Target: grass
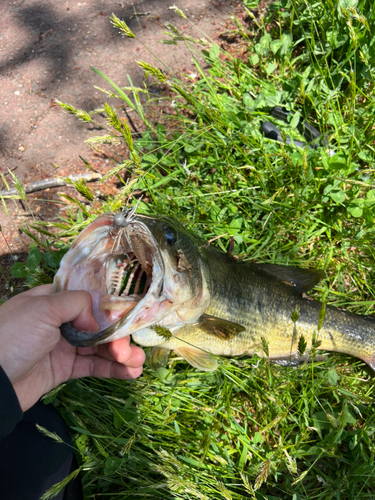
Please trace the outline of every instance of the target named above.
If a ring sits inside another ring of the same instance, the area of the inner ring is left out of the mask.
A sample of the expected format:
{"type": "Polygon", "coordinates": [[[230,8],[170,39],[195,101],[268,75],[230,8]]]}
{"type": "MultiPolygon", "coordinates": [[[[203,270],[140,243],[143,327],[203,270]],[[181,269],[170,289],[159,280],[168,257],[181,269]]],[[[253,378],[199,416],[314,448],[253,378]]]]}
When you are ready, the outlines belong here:
{"type": "MultiPolygon", "coordinates": [[[[20,264],[13,270],[34,285],[53,271],[71,239],[99,213],[122,208],[133,191],[144,195],[139,212],[172,216],[226,252],[230,238],[234,238],[234,253],[247,260],[325,269],[327,277],[315,288],[314,297],[360,314],[372,314],[375,305],[373,243],[375,206],[374,171],[374,133],[375,11],[372,1],[283,0],[270,5],[265,13],[259,9],[248,10],[246,23],[234,17],[230,36],[237,40],[239,51],[235,57],[216,44],[185,38],[194,58],[198,79],[189,84],[166,71],[141,63],[150,78],[168,86],[171,96],[152,100],[146,89],[120,88],[106,77],[109,90],[104,91],[129,106],[144,124],[142,135],[132,138],[130,129],[120,112],[106,104],[101,111],[107,119],[61,104],[84,121],[98,121],[106,134],[91,139],[92,144],[124,142],[130,155],[123,162],[115,163],[107,177],[116,176],[124,185],[117,197],[103,203],[94,200],[86,185],[76,186],[80,194],[92,202],[90,211],[77,199],[70,198],[73,210],[58,224],[33,225],[43,233],[42,252],[34,248],[26,266],[20,264]],[[304,150],[264,138],[258,129],[263,121],[273,121],[284,133],[302,141],[296,126],[301,115],[327,136],[329,146],[304,150]],[[274,105],[281,105],[298,114],[287,124],[273,120],[269,113],[274,105]],[[160,124],[151,118],[158,106],[168,106],[171,112],[160,124]],[[207,69],[202,69],[197,57],[202,47],[207,69]],[[141,93],[147,97],[144,106],[138,97],[141,93]]],[[[83,474],[86,498],[242,499],[347,500],[374,498],[375,420],[373,374],[363,363],[348,356],[330,354],[326,362],[313,362],[294,369],[278,366],[258,357],[221,360],[217,372],[201,373],[176,358],[155,373],[147,366],[141,379],[126,383],[113,380],[81,380],[69,382],[46,397],[59,408],[71,427],[83,474]]],[[[173,25],[167,26],[168,44],[185,39],[173,25]]],[[[127,36],[132,36],[128,26],[113,17],[113,24],[127,36]]],[[[255,3],[248,0],[244,4],[253,9],[255,3]]]]}

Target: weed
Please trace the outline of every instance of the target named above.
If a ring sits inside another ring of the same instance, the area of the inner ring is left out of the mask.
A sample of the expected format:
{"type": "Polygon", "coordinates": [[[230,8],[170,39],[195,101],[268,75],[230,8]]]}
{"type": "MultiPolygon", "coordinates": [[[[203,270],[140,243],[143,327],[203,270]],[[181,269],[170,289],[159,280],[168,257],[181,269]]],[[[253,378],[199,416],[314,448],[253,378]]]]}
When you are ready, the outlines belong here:
{"type": "MultiPolygon", "coordinates": [[[[141,136],[132,139],[127,121],[108,105],[103,106],[107,121],[99,123],[106,135],[92,138],[90,143],[124,142],[130,151],[128,160],[114,164],[106,177],[126,173],[129,180],[117,197],[89,210],[73,198],[69,198],[77,212],[56,224],[44,256],[34,248],[25,267],[16,264],[15,271],[30,278],[43,260],[52,270],[66,243],[101,212],[119,210],[137,192],[146,196],[139,204],[140,213],[171,215],[223,250],[234,241],[234,253],[248,260],[325,269],[328,278],[317,286],[314,295],[325,304],[334,304],[365,315],[375,310],[373,243],[375,206],[374,171],[374,102],[375,46],[372,34],[375,29],[374,3],[367,1],[280,0],[263,12],[254,1],[247,0],[248,26],[233,16],[233,30],[242,40],[239,58],[224,52],[219,45],[187,38],[199,77],[195,83],[186,84],[169,72],[141,62],[149,77],[165,82],[171,94],[155,102],[145,88],[146,106],[141,104],[137,87],[122,89],[105,77],[112,90],[104,92],[125,102],[145,124],[141,136]],[[300,118],[308,119],[322,133],[321,142],[305,148],[266,139],[260,132],[260,124],[268,119],[295,140],[303,140],[297,129],[300,118]],[[147,111],[160,103],[172,110],[162,123],[153,123],[147,111]],[[279,104],[291,111],[291,121],[283,124],[270,116],[271,108],[279,104]],[[195,52],[201,46],[208,71],[202,69],[195,52]],[[51,253],[52,243],[61,247],[51,253]]],[[[374,438],[375,420],[372,375],[364,364],[347,356],[331,354],[325,362],[315,360],[294,369],[272,365],[268,359],[252,358],[223,359],[215,373],[201,373],[175,358],[155,372],[147,368],[140,379],[126,383],[113,380],[74,380],[48,398],[59,408],[73,430],[87,494],[112,498],[255,499],[372,499],[375,486],[374,463],[374,438]]],[[[168,43],[176,43],[184,37],[170,24],[168,43]]],[[[124,22],[112,17],[112,22],[127,36],[134,36],[124,22]]],[[[91,120],[94,115],[62,105],[82,120],[91,120]]],[[[301,357],[307,347],[300,338],[299,347],[301,357]]],[[[46,226],[35,222],[32,228],[47,231],[46,226]]],[[[86,186],[76,186],[89,199],[86,186]]]]}

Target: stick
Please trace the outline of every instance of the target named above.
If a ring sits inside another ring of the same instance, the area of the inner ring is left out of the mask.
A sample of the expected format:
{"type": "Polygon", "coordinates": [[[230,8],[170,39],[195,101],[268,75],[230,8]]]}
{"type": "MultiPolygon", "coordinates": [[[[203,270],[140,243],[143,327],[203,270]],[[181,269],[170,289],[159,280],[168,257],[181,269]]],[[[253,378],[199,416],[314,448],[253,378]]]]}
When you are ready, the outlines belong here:
{"type": "MultiPolygon", "coordinates": [[[[47,179],[30,183],[29,185],[24,187],[25,193],[31,193],[47,189],[52,188],[63,186],[68,184],[63,177],[57,177],[55,178],[47,179]]],[[[82,179],[87,182],[91,182],[99,180],[103,177],[101,174],[92,172],[94,173],[76,174],[67,176],[67,178],[73,181],[78,181],[82,179]]],[[[0,191],[0,196],[5,198],[19,194],[16,189],[12,189],[8,191],[6,190],[0,191]]]]}

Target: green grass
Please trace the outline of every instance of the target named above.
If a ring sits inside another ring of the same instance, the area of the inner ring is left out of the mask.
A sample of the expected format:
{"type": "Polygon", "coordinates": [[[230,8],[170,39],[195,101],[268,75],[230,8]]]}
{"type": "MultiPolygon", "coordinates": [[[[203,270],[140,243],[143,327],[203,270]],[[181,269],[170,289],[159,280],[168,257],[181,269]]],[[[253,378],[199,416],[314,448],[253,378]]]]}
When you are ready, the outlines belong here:
{"type": "MultiPolygon", "coordinates": [[[[374,139],[375,11],[372,1],[341,0],[337,2],[285,0],[271,4],[266,15],[249,13],[248,26],[234,18],[232,32],[248,50],[245,58],[224,57],[219,45],[186,39],[194,58],[202,45],[207,71],[196,62],[197,81],[187,85],[173,75],[142,64],[153,79],[167,80],[174,96],[153,100],[144,89],[120,89],[109,80],[108,95],[115,95],[133,109],[145,125],[142,136],[133,141],[127,121],[108,105],[103,108],[108,120],[62,105],[84,121],[98,120],[107,135],[90,139],[92,144],[124,142],[128,146],[129,158],[114,165],[109,175],[128,175],[128,180],[116,198],[100,205],[93,203],[91,211],[72,198],[72,213],[52,229],[42,224],[44,249],[56,246],[60,256],[66,248],[67,237],[71,238],[99,213],[124,207],[132,190],[142,191],[150,201],[140,203],[139,212],[172,215],[205,239],[225,251],[234,237],[234,253],[248,260],[324,269],[328,277],[315,288],[314,297],[361,314],[372,314],[375,302],[374,277],[374,139]],[[273,120],[268,114],[274,105],[282,105],[306,118],[328,137],[329,148],[302,150],[265,139],[258,129],[263,121],[273,121],[286,133],[301,141],[294,118],[288,125],[273,120]],[[152,110],[168,103],[175,111],[161,123],[154,123],[152,110]],[[148,102],[142,107],[137,96],[144,92],[148,102]]],[[[266,358],[222,359],[216,373],[202,373],[173,357],[169,365],[154,372],[147,367],[141,379],[131,382],[88,380],[72,381],[49,396],[71,426],[81,465],[87,498],[270,499],[354,500],[374,498],[375,415],[372,371],[361,362],[346,356],[330,354],[326,362],[312,363],[294,369],[272,365],[266,358]]],[[[27,268],[19,266],[14,270],[34,284],[59,264],[54,252],[34,253],[27,268]]],[[[183,37],[174,26],[168,26],[168,43],[175,43],[183,37]]],[[[113,23],[129,37],[128,28],[113,18],[113,23]]],[[[77,191],[90,200],[87,186],[79,185],[77,191]]]]}

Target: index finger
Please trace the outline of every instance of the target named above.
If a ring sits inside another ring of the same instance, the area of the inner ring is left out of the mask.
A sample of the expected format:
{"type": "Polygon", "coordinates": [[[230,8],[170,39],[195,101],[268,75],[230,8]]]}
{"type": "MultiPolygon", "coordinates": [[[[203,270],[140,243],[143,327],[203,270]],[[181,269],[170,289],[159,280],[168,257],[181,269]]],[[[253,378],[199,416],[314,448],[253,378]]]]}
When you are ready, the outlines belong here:
{"type": "Polygon", "coordinates": [[[24,292],[23,291],[23,295],[32,296],[39,296],[48,295],[52,294],[53,286],[52,282],[51,284],[41,285],[33,288],[24,292]]]}

